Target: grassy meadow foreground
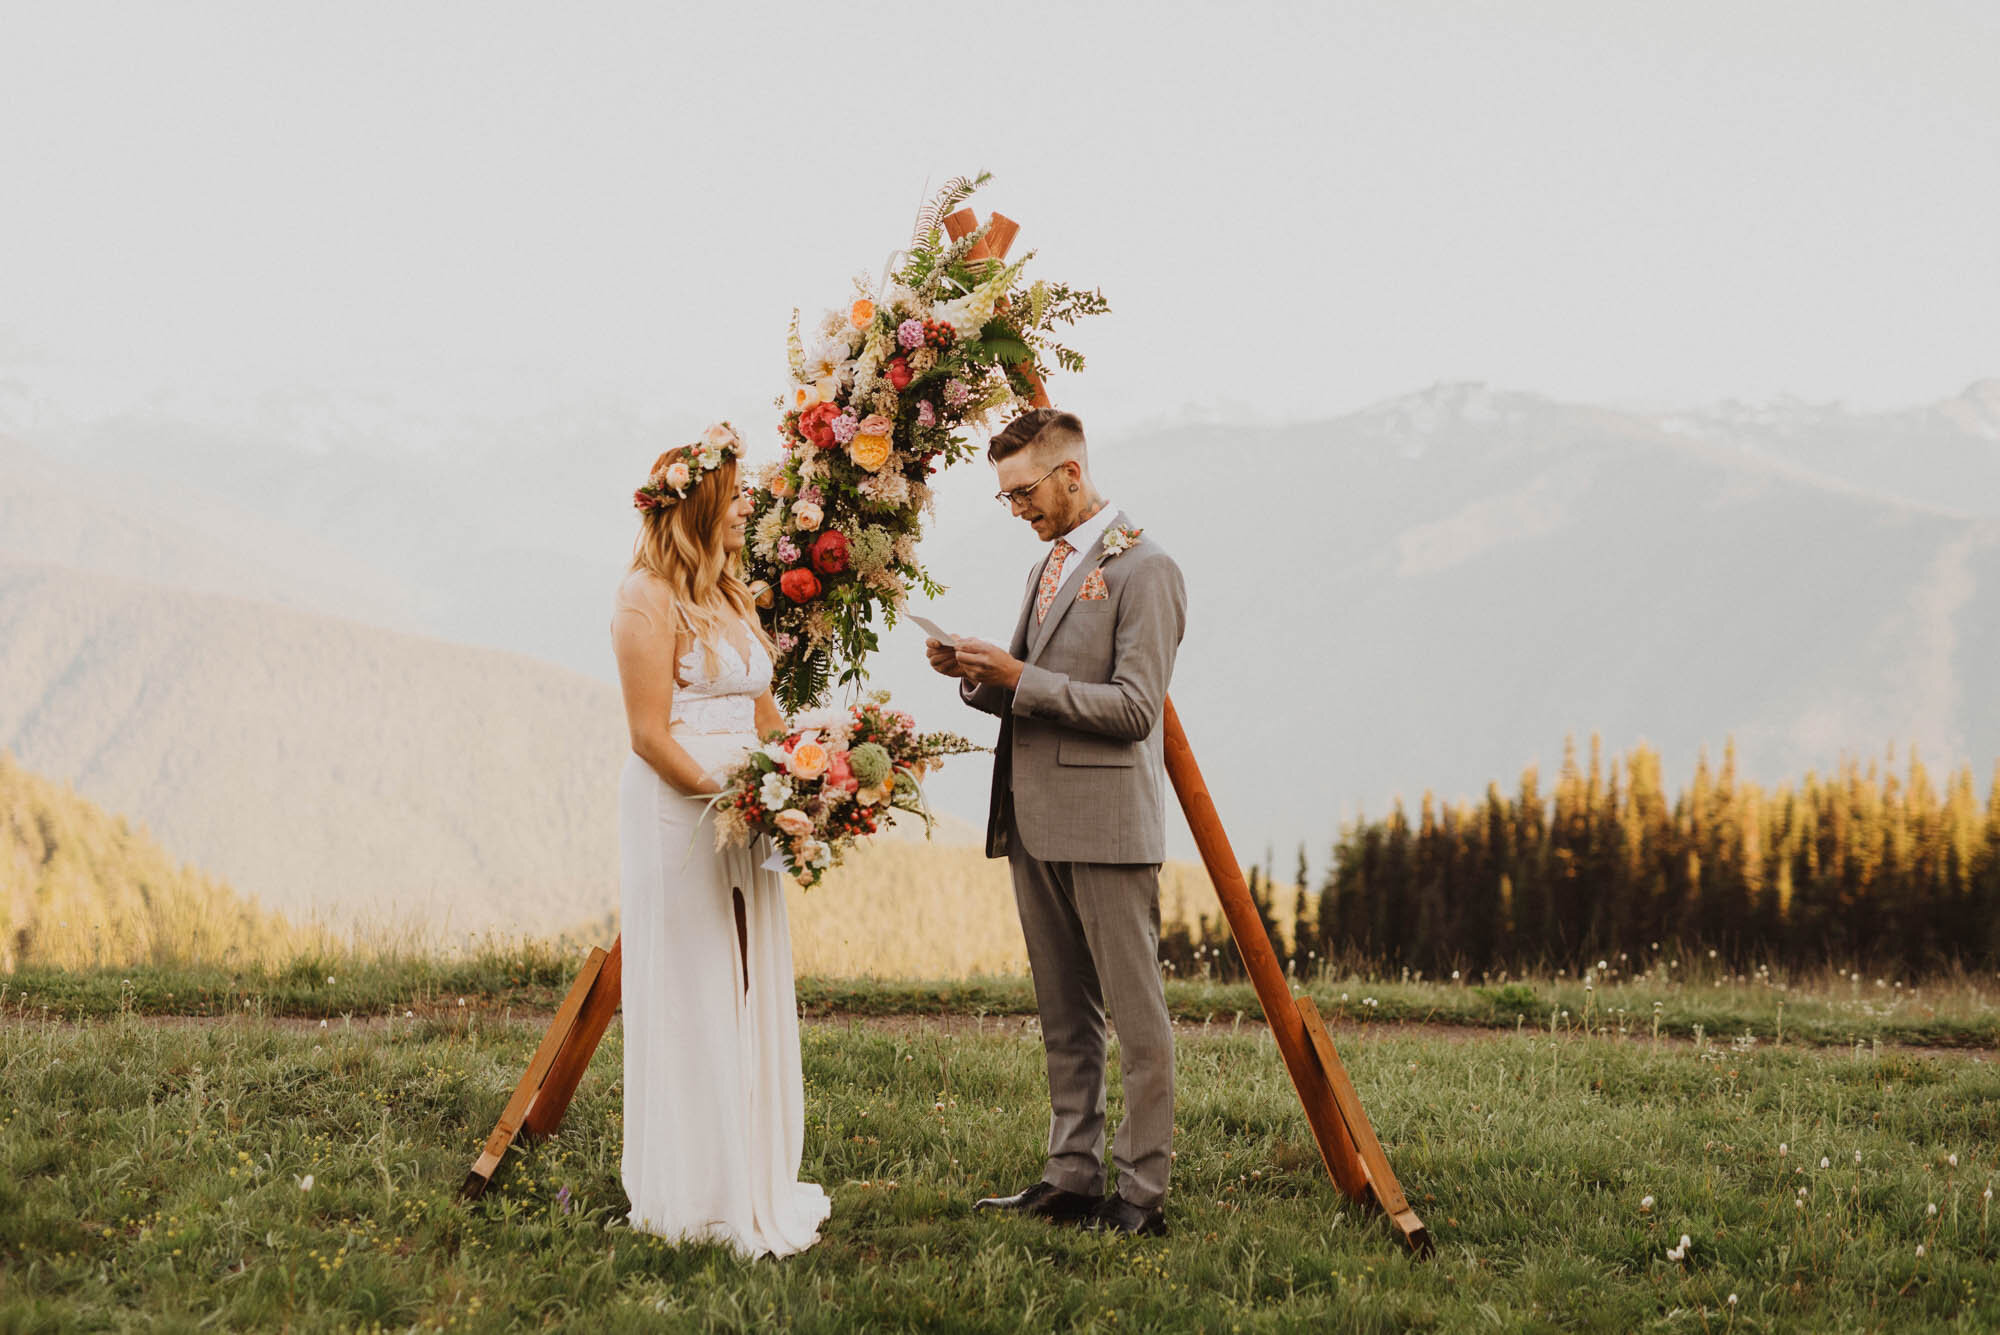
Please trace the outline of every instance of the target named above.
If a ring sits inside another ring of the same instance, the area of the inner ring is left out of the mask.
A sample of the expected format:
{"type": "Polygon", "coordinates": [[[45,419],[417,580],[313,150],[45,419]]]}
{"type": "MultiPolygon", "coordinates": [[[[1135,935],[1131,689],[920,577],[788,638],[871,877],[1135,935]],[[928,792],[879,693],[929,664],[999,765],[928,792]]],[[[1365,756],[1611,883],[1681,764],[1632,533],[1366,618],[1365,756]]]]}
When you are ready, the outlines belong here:
{"type": "MultiPolygon", "coordinates": [[[[1399,1172],[1439,1244],[1428,1263],[1404,1257],[1384,1222],[1340,1199],[1321,1171],[1269,1036],[1218,1004],[1181,1039],[1172,1239],[1134,1244],[971,1215],[971,1198],[1033,1179],[1045,1122],[1039,1042],[1002,982],[956,995],[968,1014],[817,1018],[806,1027],[807,1176],[830,1187],[836,1207],[821,1246],[784,1263],[746,1263],[717,1248],[674,1249],[625,1229],[618,1176],[621,1036],[613,1027],[559,1137],[511,1158],[486,1200],[466,1208],[453,1193],[539,1034],[539,1020],[449,998],[351,1017],[281,1018],[282,997],[245,997],[204,1019],[141,1014],[142,981],[107,980],[121,1005],[81,1022],[14,991],[0,1027],[0,1329],[822,1330],[1975,1330],[2000,1324],[2000,1246],[1988,1192],[2000,1181],[2000,1099],[1991,1055],[1747,1040],[1682,1043],[1563,1021],[1483,1034],[1380,1022],[1340,1033],[1344,1055],[1399,1172]]],[[[875,1011],[935,1009],[944,989],[880,989],[875,1011]]],[[[805,984],[809,1005],[868,1000],[854,984],[805,984]]],[[[1204,1003],[1194,984],[1174,985],[1182,1015],[1204,1003]]]]}

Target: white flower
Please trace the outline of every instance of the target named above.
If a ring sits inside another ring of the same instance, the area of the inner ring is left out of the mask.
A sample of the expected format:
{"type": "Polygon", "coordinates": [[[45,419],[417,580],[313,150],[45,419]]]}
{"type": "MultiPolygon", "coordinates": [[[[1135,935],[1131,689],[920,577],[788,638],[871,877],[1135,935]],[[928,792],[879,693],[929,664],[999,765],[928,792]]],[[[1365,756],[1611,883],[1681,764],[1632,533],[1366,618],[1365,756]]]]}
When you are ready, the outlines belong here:
{"type": "Polygon", "coordinates": [[[1862,1151],[1856,1150],[1853,1156],[1854,1163],[1858,1166],[1862,1163],[1862,1151]]]}
{"type": "Polygon", "coordinates": [[[326,979],[327,985],[334,985],[336,980],[334,976],[329,975],[326,979]]]}
{"type": "Polygon", "coordinates": [[[1820,1168],[1823,1170],[1830,1168],[1830,1158],[1823,1156],[1820,1162],[1820,1168]]]}
{"type": "Polygon", "coordinates": [[[1959,1162],[1956,1153],[1952,1153],[1947,1156],[1947,1162],[1950,1167],[1956,1168],[1959,1162]]]}
{"type": "Polygon", "coordinates": [[[852,716],[846,708],[828,707],[801,712],[791,719],[791,730],[800,733],[824,731],[829,733],[846,728],[850,724],[852,716]]]}
{"type": "Polygon", "coordinates": [[[300,1190],[308,1192],[313,1188],[315,1179],[313,1175],[309,1173],[298,1179],[297,1180],[300,1190]]]}
{"type": "Polygon", "coordinates": [[[831,864],[832,850],[828,844],[816,838],[807,838],[799,841],[796,850],[797,859],[801,864],[822,869],[831,864]]]}
{"type": "Polygon", "coordinates": [[[1788,1144],[1781,1142],[1778,1148],[1778,1156],[1782,1158],[1788,1156],[1788,1144]]]}
{"type": "Polygon", "coordinates": [[[767,809],[775,810],[783,808],[792,795],[791,785],[782,773],[774,771],[765,775],[760,786],[759,794],[760,800],[767,809]]]}
{"type": "Polygon", "coordinates": [[[1916,1257],[1920,1259],[1924,1257],[1926,1253],[1925,1245],[1920,1243],[1916,1246],[1915,1253],[1916,1257]]]}
{"type": "MultiPolygon", "coordinates": [[[[802,381],[816,387],[820,381],[831,380],[836,390],[848,383],[855,369],[847,339],[837,335],[817,337],[805,347],[802,381]]],[[[815,402],[825,393],[822,387],[815,395],[815,402]]]]}
{"type": "Polygon", "coordinates": [[[1934,1203],[1927,1204],[1927,1216],[1934,1217],[1938,1211],[1938,1206],[1934,1203]]]}
{"type": "Polygon", "coordinates": [[[1737,1294],[1733,1292],[1727,1296],[1727,1304],[1733,1307],[1737,1305],[1739,1300],[1737,1294]]]}
{"type": "Polygon", "coordinates": [[[1656,1202],[1652,1195],[1647,1195],[1642,1198],[1640,1205],[1642,1210],[1651,1210],[1656,1202]]]}

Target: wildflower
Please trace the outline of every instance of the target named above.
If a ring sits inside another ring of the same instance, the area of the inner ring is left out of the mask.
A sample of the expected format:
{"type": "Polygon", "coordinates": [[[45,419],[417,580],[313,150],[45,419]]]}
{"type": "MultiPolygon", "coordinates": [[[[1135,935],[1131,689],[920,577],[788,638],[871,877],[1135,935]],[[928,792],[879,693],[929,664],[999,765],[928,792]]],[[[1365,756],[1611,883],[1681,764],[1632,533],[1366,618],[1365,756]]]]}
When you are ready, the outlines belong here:
{"type": "Polygon", "coordinates": [[[1916,1247],[1915,1254],[1918,1259],[1922,1259],[1926,1253],[1926,1249],[1924,1244],[1919,1243],[1916,1247]]]}
{"type": "Polygon", "coordinates": [[[1830,1167],[1830,1158],[1823,1156],[1819,1165],[1822,1170],[1829,1169],[1830,1167]]]}
{"type": "Polygon", "coordinates": [[[335,985],[336,980],[334,976],[329,975],[326,979],[326,985],[335,985]]]}
{"type": "Polygon", "coordinates": [[[566,1214],[571,1212],[571,1191],[568,1185],[564,1185],[559,1191],[556,1198],[558,1203],[562,1208],[562,1212],[566,1214]]]}
{"type": "Polygon", "coordinates": [[[312,1174],[308,1173],[298,1180],[298,1186],[302,1192],[308,1192],[313,1188],[315,1179],[312,1174]]]}
{"type": "Polygon", "coordinates": [[[1958,1157],[1956,1153],[1952,1153],[1947,1156],[1947,1162],[1950,1167],[1955,1168],[1958,1166],[1958,1157]]]}
{"type": "Polygon", "coordinates": [[[1788,1156],[1788,1144],[1781,1142],[1778,1148],[1778,1156],[1782,1158],[1788,1156]]]}
{"type": "Polygon", "coordinates": [[[1640,1206],[1643,1211],[1650,1211],[1653,1207],[1656,1199],[1650,1195],[1646,1195],[1641,1199],[1640,1206]]]}
{"type": "Polygon", "coordinates": [[[320,1026],[323,1030],[328,1027],[328,1022],[325,1018],[320,1021],[320,1026]]]}
{"type": "Polygon", "coordinates": [[[1854,1163],[1858,1166],[1862,1163],[1862,1151],[1856,1150],[1853,1156],[1854,1163]]]}
{"type": "Polygon", "coordinates": [[[1927,1204],[1927,1216],[1934,1217],[1938,1211],[1938,1206],[1934,1203],[1927,1204]]]}
{"type": "Polygon", "coordinates": [[[1732,1291],[1727,1297],[1727,1304],[1733,1307],[1738,1304],[1738,1295],[1732,1291]]]}
{"type": "Polygon", "coordinates": [[[462,1008],[466,1006],[466,999],[462,996],[458,998],[458,1006],[462,1008]]]}
{"type": "Polygon", "coordinates": [[[413,1011],[409,1010],[405,1010],[405,1019],[413,1019],[413,1011]]]}

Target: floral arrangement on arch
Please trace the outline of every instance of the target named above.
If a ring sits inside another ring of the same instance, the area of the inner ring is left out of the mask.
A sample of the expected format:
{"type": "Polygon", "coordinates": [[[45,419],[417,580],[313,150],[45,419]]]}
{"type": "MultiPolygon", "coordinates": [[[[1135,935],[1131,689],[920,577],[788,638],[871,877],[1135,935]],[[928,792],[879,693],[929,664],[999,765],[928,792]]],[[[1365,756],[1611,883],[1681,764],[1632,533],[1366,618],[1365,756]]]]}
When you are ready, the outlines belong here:
{"type": "Polygon", "coordinates": [[[943,592],[916,559],[934,473],[973,454],[967,432],[989,428],[1000,411],[1032,399],[1049,360],[1068,371],[1082,370],[1083,358],[1051,337],[1056,327],[1110,309],[1100,293],[1021,277],[1033,251],[1012,263],[978,255],[986,226],[951,240],[943,221],[989,178],[951,181],[921,212],[909,248],[891,259],[892,271],[877,288],[858,278],[853,300],[803,330],[795,311],[787,346],[792,385],[780,401],[784,455],[760,477],[744,563],[767,630],[778,649],[773,690],[787,711],[819,703],[831,685],[862,680],[867,654],[877,647],[876,614],[892,627],[913,583],[931,597],[943,592]]]}
{"type": "Polygon", "coordinates": [[[746,846],[759,835],[771,838],[789,873],[807,890],[817,884],[828,867],[838,864],[854,841],[876,832],[891,811],[904,810],[923,816],[927,835],[933,823],[919,783],[946,756],[983,749],[952,732],[918,733],[912,715],[888,707],[888,692],[878,692],[850,709],[827,709],[795,717],[791,734],[773,734],[734,771],[713,803],[717,846],[746,846]]]}

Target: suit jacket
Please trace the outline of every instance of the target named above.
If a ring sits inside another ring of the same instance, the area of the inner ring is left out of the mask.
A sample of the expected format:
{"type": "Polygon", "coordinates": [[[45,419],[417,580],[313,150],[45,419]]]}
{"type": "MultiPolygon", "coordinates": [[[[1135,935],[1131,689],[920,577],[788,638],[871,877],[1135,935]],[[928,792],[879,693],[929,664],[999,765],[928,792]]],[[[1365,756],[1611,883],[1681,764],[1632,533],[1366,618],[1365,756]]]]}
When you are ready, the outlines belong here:
{"type": "MultiPolygon", "coordinates": [[[[961,683],[966,702],[1001,718],[987,828],[987,856],[1006,856],[1016,833],[1025,852],[1039,860],[1108,863],[1161,863],[1164,859],[1165,793],[1162,725],[1167,691],[1186,620],[1185,582],[1176,563],[1151,536],[1146,536],[1108,561],[1101,543],[1070,557],[1082,570],[1065,569],[1063,586],[1041,624],[1034,621],[1034,605],[1046,556],[1032,568],[1009,652],[1024,664],[1017,688],[961,683]]],[[[1121,511],[1107,532],[1130,523],[1121,511]]]]}

